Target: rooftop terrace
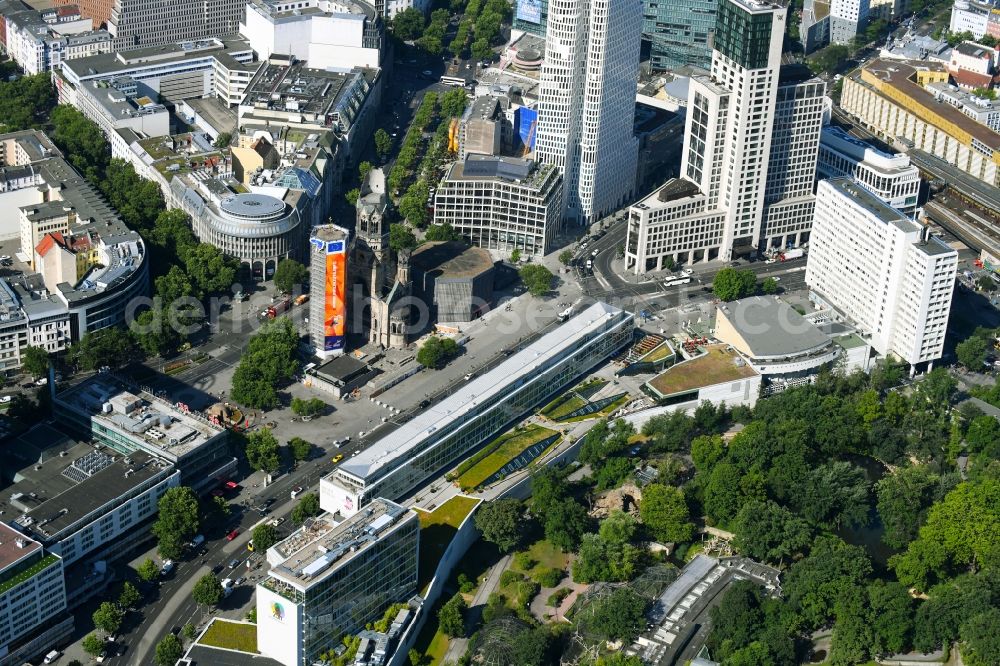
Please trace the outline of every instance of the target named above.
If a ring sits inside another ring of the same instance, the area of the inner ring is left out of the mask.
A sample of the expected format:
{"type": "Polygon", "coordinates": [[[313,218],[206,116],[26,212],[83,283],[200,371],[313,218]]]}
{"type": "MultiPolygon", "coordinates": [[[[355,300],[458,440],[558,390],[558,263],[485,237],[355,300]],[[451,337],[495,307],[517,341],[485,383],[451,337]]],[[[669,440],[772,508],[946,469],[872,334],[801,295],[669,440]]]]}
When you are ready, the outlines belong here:
{"type": "Polygon", "coordinates": [[[648,385],[663,397],[671,396],[722,383],[740,380],[759,374],[726,344],[708,346],[704,355],[676,364],[648,382],[648,385]]]}

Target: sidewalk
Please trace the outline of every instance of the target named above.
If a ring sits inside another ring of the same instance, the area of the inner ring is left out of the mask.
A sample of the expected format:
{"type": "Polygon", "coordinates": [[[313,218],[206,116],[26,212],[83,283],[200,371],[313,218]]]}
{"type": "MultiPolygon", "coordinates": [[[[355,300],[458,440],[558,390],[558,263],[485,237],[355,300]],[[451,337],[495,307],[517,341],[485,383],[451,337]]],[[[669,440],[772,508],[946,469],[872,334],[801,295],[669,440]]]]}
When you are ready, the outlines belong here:
{"type": "MultiPolygon", "coordinates": [[[[509,553],[501,558],[490,570],[486,575],[486,579],[478,588],[469,607],[476,616],[470,615],[467,619],[467,625],[471,622],[477,623],[482,610],[485,606],[490,595],[498,589],[501,575],[509,567],[512,557],[509,553]]],[[[454,638],[449,640],[448,649],[441,663],[457,663],[467,650],[469,638],[454,638]]]]}

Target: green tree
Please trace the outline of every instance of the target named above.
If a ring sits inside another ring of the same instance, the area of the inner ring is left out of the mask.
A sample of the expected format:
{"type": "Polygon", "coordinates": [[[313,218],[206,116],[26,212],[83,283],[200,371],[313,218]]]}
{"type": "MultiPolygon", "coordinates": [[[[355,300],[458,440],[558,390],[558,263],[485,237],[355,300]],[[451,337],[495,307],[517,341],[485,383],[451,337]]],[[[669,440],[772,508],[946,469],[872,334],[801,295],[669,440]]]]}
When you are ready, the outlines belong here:
{"type": "Polygon", "coordinates": [[[872,571],[871,563],[862,547],[850,545],[837,537],[827,536],[817,538],[813,543],[809,555],[791,565],[783,579],[783,590],[788,602],[801,618],[806,627],[813,629],[823,626],[833,619],[835,603],[852,589],[859,587],[872,571]]]}
{"type": "Polygon", "coordinates": [[[485,503],[478,508],[475,517],[475,524],[485,540],[495,544],[504,552],[509,552],[516,548],[524,534],[524,508],[521,502],[515,499],[503,499],[485,503]]]}
{"type": "Polygon", "coordinates": [[[762,281],[761,286],[761,292],[768,295],[777,293],[778,289],[778,282],[772,277],[767,277],[762,281]]]}
{"type": "Polygon", "coordinates": [[[124,616],[124,612],[114,603],[105,601],[93,612],[92,617],[94,626],[107,634],[112,635],[116,634],[121,626],[124,616]]]}
{"type": "Polygon", "coordinates": [[[595,666],[643,666],[643,662],[641,658],[635,655],[626,655],[620,652],[616,652],[609,655],[598,658],[595,666]]]}
{"type": "Polygon", "coordinates": [[[299,398],[293,398],[291,405],[291,409],[296,415],[301,416],[313,417],[319,415],[327,408],[327,404],[322,400],[318,398],[303,399],[299,398]]]}
{"type": "Polygon", "coordinates": [[[466,602],[459,592],[457,593],[443,605],[438,612],[439,627],[441,631],[452,638],[465,636],[465,614],[468,608],[466,602]]]}
{"type": "Polygon", "coordinates": [[[1000,663],[1000,608],[993,607],[969,618],[961,627],[960,634],[962,642],[962,655],[964,662],[970,666],[986,666],[1000,663]]]}
{"type": "Polygon", "coordinates": [[[754,558],[780,563],[800,552],[809,544],[811,536],[809,528],[805,521],[791,513],[788,509],[771,501],[754,500],[744,505],[737,514],[733,527],[736,536],[735,543],[741,551],[754,558]]]}
{"type": "Polygon", "coordinates": [[[308,493],[302,497],[293,509],[291,513],[291,519],[294,524],[302,524],[306,518],[319,515],[320,509],[319,496],[315,493],[308,493]]]}
{"type": "Polygon", "coordinates": [[[191,488],[183,486],[168,489],[158,501],[158,517],[151,530],[159,540],[158,549],[163,557],[174,559],[180,557],[183,551],[183,544],[197,533],[199,526],[199,507],[197,497],[191,488]]]}
{"type": "Polygon", "coordinates": [[[192,597],[196,603],[206,606],[215,606],[220,602],[224,595],[224,591],[220,582],[213,574],[207,573],[198,579],[192,589],[192,597]]]}
{"type": "Polygon", "coordinates": [[[847,46],[836,44],[822,49],[814,54],[809,60],[809,65],[816,73],[827,73],[831,74],[836,73],[839,69],[849,58],[850,52],[847,46]]]}
{"type": "Polygon", "coordinates": [[[390,225],[390,237],[389,241],[390,247],[394,252],[409,251],[417,248],[417,240],[411,229],[407,225],[398,223],[390,225]]]}
{"type": "MultiPolygon", "coordinates": [[[[883,477],[876,485],[877,509],[884,528],[882,541],[893,548],[902,548],[917,537],[919,528],[926,518],[928,508],[935,498],[939,477],[924,466],[902,467],[883,477]]],[[[991,422],[996,420],[989,416],[991,422]]]]}
{"type": "Polygon", "coordinates": [[[234,400],[244,405],[254,408],[272,408],[278,404],[277,385],[288,380],[299,370],[300,364],[297,355],[299,334],[288,317],[281,317],[263,325],[255,335],[251,337],[233,377],[231,394],[234,400]]]}
{"type": "Polygon", "coordinates": [[[552,287],[553,275],[547,268],[539,264],[529,264],[519,269],[519,276],[531,295],[539,298],[549,292],[552,287]]]}
{"type": "Polygon", "coordinates": [[[157,643],[155,650],[155,658],[156,666],[174,666],[179,659],[183,656],[183,647],[181,642],[175,634],[169,632],[161,641],[157,643]]]}
{"type": "Polygon", "coordinates": [[[425,241],[456,241],[461,240],[461,236],[450,223],[445,222],[441,224],[433,224],[426,230],[425,237],[425,241]]]}
{"type": "Polygon", "coordinates": [[[119,595],[118,604],[121,608],[126,609],[134,608],[136,604],[140,601],[141,596],[137,588],[130,582],[126,581],[119,595]]]}
{"type": "Polygon", "coordinates": [[[288,441],[288,446],[292,454],[293,459],[297,461],[307,460],[312,450],[312,444],[304,439],[298,437],[294,437],[288,441]]]}
{"type": "Polygon", "coordinates": [[[105,647],[105,641],[99,638],[96,634],[92,633],[85,636],[81,642],[81,646],[86,653],[94,657],[101,655],[104,651],[105,647]]]}
{"type": "Polygon", "coordinates": [[[223,131],[225,132],[220,132],[213,144],[214,147],[220,150],[228,148],[232,140],[232,133],[223,131]]]}
{"type": "Polygon", "coordinates": [[[264,523],[255,527],[252,533],[252,538],[254,546],[255,552],[265,552],[280,540],[277,529],[272,525],[264,523]]]}
{"type": "Polygon", "coordinates": [[[644,487],[640,507],[640,515],[643,522],[660,541],[682,543],[690,541],[694,534],[694,525],[690,520],[689,511],[683,493],[680,489],[665,486],[660,484],[653,483],[644,487]]]}
{"type": "Polygon", "coordinates": [[[706,435],[693,438],[690,448],[692,460],[696,469],[700,472],[710,473],[713,467],[725,457],[725,445],[721,436],[715,435],[713,436],[706,435]]]}
{"type": "Polygon", "coordinates": [[[160,569],[152,559],[148,558],[136,567],[136,572],[140,580],[144,582],[151,582],[160,576],[160,569]]]}
{"type": "Polygon", "coordinates": [[[924,590],[935,580],[942,580],[962,570],[974,570],[1000,561],[1000,479],[986,478],[977,483],[969,482],[961,483],[930,509],[926,523],[920,528],[918,538],[910,543],[906,551],[891,558],[890,563],[902,583],[924,590]]]}
{"type": "Polygon", "coordinates": [[[22,76],[13,81],[0,80],[0,132],[11,132],[40,126],[51,119],[51,115],[56,102],[56,94],[48,71],[36,75],[22,76]]]}
{"type": "Polygon", "coordinates": [[[430,336],[418,351],[416,357],[417,362],[427,368],[435,369],[439,369],[444,366],[447,362],[459,354],[460,349],[456,342],[452,339],[438,336],[430,336]]]}
{"type": "Polygon", "coordinates": [[[193,284],[197,293],[201,298],[206,295],[222,293],[230,289],[236,280],[238,265],[234,259],[225,255],[216,247],[207,243],[200,243],[187,251],[185,258],[185,272],[193,284]]]}
{"type": "Polygon", "coordinates": [[[406,192],[399,202],[398,209],[399,213],[410,223],[419,228],[423,228],[426,224],[429,216],[426,203],[429,196],[429,186],[423,180],[419,180],[410,185],[406,192]]]}
{"type": "Polygon", "coordinates": [[[972,371],[979,372],[983,369],[987,353],[987,345],[986,341],[979,337],[970,337],[956,345],[955,352],[957,359],[963,366],[972,371]]]}
{"type": "Polygon", "coordinates": [[[371,162],[367,161],[363,161],[358,165],[359,173],[359,179],[362,183],[366,182],[370,173],[374,167],[371,162]]]}
{"type": "Polygon", "coordinates": [[[402,40],[413,40],[420,36],[424,29],[425,23],[424,15],[419,9],[411,7],[396,14],[391,21],[391,30],[396,37],[402,40]]]}
{"type": "Polygon", "coordinates": [[[374,138],[376,153],[379,159],[384,161],[391,151],[392,145],[392,139],[388,132],[383,128],[379,128],[374,134],[374,138]]]}
{"type": "Polygon", "coordinates": [[[878,580],[869,584],[867,591],[871,613],[870,622],[872,634],[871,653],[875,655],[889,655],[906,651],[910,644],[914,615],[914,602],[907,589],[901,583],[878,580]]]}
{"type": "Polygon", "coordinates": [[[589,527],[590,521],[585,508],[576,501],[570,498],[565,498],[548,508],[545,514],[544,528],[545,536],[548,540],[565,552],[573,551],[589,527]]]}
{"type": "Polygon", "coordinates": [[[488,60],[493,54],[493,52],[488,41],[481,38],[473,41],[470,51],[473,57],[478,60],[488,60]]]}
{"type": "Polygon", "coordinates": [[[447,117],[457,118],[462,115],[466,107],[468,100],[467,95],[464,89],[456,87],[444,93],[440,98],[439,103],[443,114],[447,117]]]}
{"type": "Polygon", "coordinates": [[[360,197],[360,189],[356,187],[349,190],[345,193],[345,198],[348,203],[351,207],[355,207],[360,197]]]}
{"type": "Polygon", "coordinates": [[[276,472],[280,465],[279,446],[277,440],[270,429],[265,428],[251,433],[246,437],[246,456],[251,468],[271,473],[276,472]]]}
{"type": "Polygon", "coordinates": [[[181,337],[175,328],[171,324],[169,314],[165,308],[143,310],[130,325],[130,331],[134,339],[143,352],[150,356],[166,356],[174,352],[181,343],[181,337]]]}
{"type": "Polygon", "coordinates": [[[632,642],[645,626],[645,600],[628,587],[617,589],[593,602],[586,620],[591,630],[607,640],[621,641],[627,644],[632,642]]]}
{"type": "Polygon", "coordinates": [[[49,361],[48,352],[43,348],[35,346],[27,346],[21,352],[21,357],[22,369],[30,375],[36,378],[44,377],[48,371],[49,361]]]}
{"type": "Polygon", "coordinates": [[[292,259],[282,259],[277,265],[273,277],[274,284],[277,289],[284,293],[291,293],[297,289],[302,290],[309,278],[309,273],[307,268],[302,264],[292,259]]]}
{"type": "Polygon", "coordinates": [[[567,249],[559,253],[558,259],[563,265],[568,266],[572,263],[573,258],[573,254],[571,250],[567,249]]]}
{"type": "Polygon", "coordinates": [[[194,640],[197,636],[197,630],[194,624],[188,621],[182,628],[181,633],[184,637],[189,640],[194,640]]]}
{"type": "Polygon", "coordinates": [[[64,153],[71,164],[81,173],[93,181],[106,167],[110,158],[109,146],[100,128],[72,106],[61,105],[53,109],[50,118],[52,125],[51,138],[64,153]]]}
{"type": "Polygon", "coordinates": [[[110,327],[83,334],[82,338],[71,346],[67,353],[67,359],[81,370],[90,371],[96,370],[106,366],[116,369],[139,359],[139,349],[134,339],[126,330],[116,327],[110,327]]]}
{"type": "Polygon", "coordinates": [[[756,275],[750,270],[740,270],[726,266],[716,274],[712,286],[714,295],[721,301],[732,301],[752,295],[756,289],[756,275]]]}

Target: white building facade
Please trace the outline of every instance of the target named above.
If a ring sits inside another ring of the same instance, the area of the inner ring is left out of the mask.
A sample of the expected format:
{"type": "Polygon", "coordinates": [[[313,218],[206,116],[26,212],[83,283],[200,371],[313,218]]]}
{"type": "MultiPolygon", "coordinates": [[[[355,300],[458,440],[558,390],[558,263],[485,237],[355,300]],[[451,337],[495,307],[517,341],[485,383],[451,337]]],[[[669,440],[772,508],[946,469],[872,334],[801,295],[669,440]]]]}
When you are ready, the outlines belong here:
{"type": "Polygon", "coordinates": [[[332,67],[347,69],[354,67],[380,67],[383,43],[383,25],[373,6],[360,0],[250,0],[246,5],[245,17],[240,25],[240,32],[252,45],[263,61],[275,53],[294,56],[297,60],[306,61],[310,67],[320,69],[332,67]]]}
{"type": "Polygon", "coordinates": [[[931,363],[942,355],[957,266],[957,252],[929,234],[927,230],[894,209],[847,177],[820,181],[818,185],[816,211],[805,279],[814,301],[827,306],[856,325],[880,355],[892,354],[911,364],[931,363]]]}
{"type": "Polygon", "coordinates": [[[863,31],[868,20],[869,8],[869,0],[831,0],[830,5],[830,42],[836,44],[849,44],[859,32],[863,31]]]}
{"type": "Polygon", "coordinates": [[[564,216],[589,224],[622,204],[632,195],[635,184],[639,143],[633,132],[643,4],[638,0],[566,0],[550,4],[547,24],[546,55],[541,74],[536,142],[536,153],[540,161],[553,164],[563,171],[564,201],[564,216]]]}
{"type": "Polygon", "coordinates": [[[723,0],[719,10],[711,75],[691,77],[684,146],[679,177],[631,207],[626,245],[626,266],[638,274],[679,264],[717,260],[728,261],[759,248],[795,246],[807,240],[815,202],[812,192],[823,112],[825,85],[800,68],[782,68],[780,62],[786,7],[747,0],[723,0]]]}
{"type": "Polygon", "coordinates": [[[921,181],[919,171],[916,166],[910,164],[909,157],[904,153],[890,154],[852,136],[837,126],[826,126],[822,132],[817,170],[822,177],[850,177],[893,208],[910,217],[916,212],[921,181]]]}
{"type": "Polygon", "coordinates": [[[471,154],[454,165],[439,185],[434,202],[434,224],[449,224],[473,245],[508,256],[514,251],[541,256],[550,251],[561,220],[562,181],[557,168],[550,164],[537,164],[525,160],[471,154]]]}
{"type": "Polygon", "coordinates": [[[66,608],[66,599],[62,560],[57,556],[45,553],[40,543],[22,535],[4,523],[0,528],[2,543],[0,558],[0,649],[6,655],[13,643],[55,616],[66,608]]]}

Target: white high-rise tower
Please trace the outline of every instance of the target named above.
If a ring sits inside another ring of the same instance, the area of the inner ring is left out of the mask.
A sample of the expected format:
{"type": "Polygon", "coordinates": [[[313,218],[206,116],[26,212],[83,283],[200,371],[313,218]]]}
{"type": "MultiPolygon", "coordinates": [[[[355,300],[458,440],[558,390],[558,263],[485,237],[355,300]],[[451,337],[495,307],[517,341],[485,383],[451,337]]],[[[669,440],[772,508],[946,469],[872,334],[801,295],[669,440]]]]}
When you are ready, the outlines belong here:
{"type": "Polygon", "coordinates": [[[817,162],[825,84],[800,67],[781,67],[781,53],[787,10],[781,2],[750,0],[720,0],[710,75],[691,77],[680,177],[631,207],[625,253],[627,265],[638,274],[672,265],[716,260],[729,261],[756,248],[796,245],[807,239],[815,202],[812,190],[817,162]]]}
{"type": "Polygon", "coordinates": [[[633,194],[638,154],[638,141],[633,132],[635,103],[642,24],[642,0],[549,0],[545,61],[542,69],[536,138],[536,154],[541,161],[554,164],[564,171],[564,216],[589,223],[625,202],[633,194]]]}

